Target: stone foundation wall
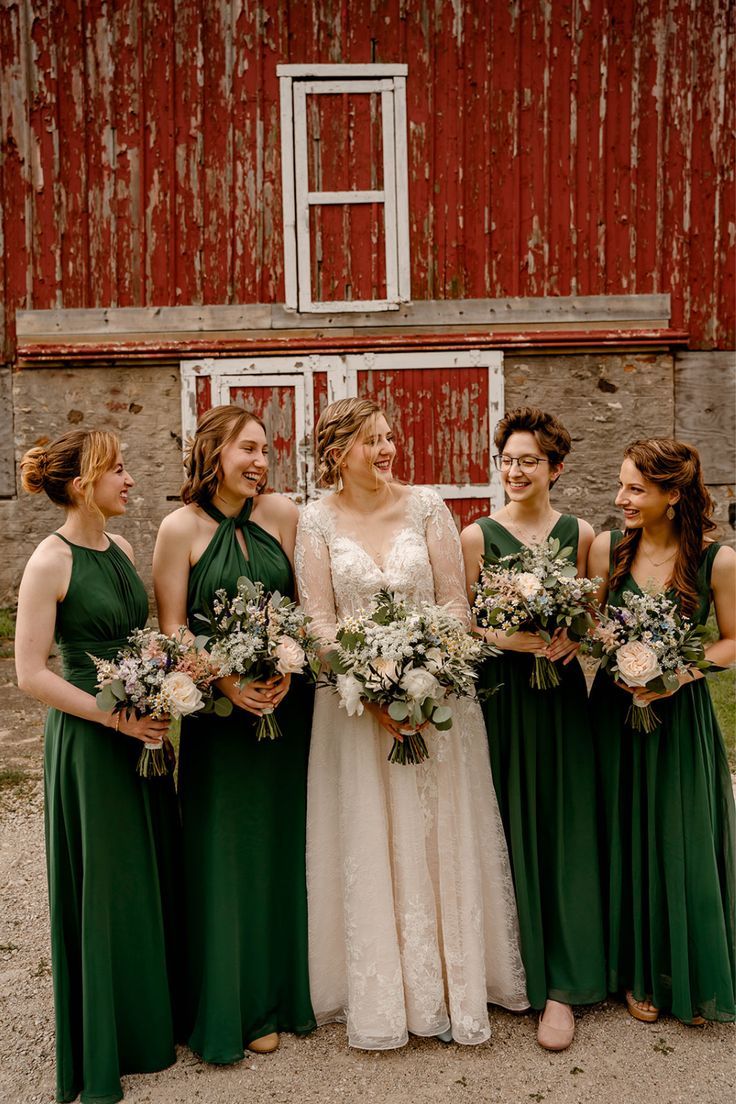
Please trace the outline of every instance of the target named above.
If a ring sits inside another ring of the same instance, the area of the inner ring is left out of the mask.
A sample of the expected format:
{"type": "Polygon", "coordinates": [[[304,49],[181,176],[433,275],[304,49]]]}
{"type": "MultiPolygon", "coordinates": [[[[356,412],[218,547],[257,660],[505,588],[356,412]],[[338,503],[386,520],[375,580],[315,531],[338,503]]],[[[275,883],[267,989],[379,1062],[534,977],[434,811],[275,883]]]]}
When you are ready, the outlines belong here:
{"type": "MultiPolygon", "coordinates": [[[[145,367],[103,367],[24,370],[12,375],[17,495],[0,501],[0,604],[13,604],[25,562],[36,544],[62,521],[62,514],[42,496],[31,497],[20,491],[17,462],[27,447],[54,438],[72,426],[108,428],[119,434],[125,445],[126,464],[136,481],[127,516],[112,525],[132,542],[141,574],[149,588],[151,558],[157,527],[162,517],[176,507],[182,478],[179,366],[158,364],[145,367]]],[[[554,495],[555,507],[587,518],[597,530],[617,526],[620,517],[613,504],[624,444],[641,436],[670,435],[687,421],[677,407],[678,383],[687,367],[662,354],[505,356],[505,408],[532,403],[556,413],[570,430],[574,446],[554,495]]],[[[728,387],[733,387],[733,363],[705,364],[700,359],[689,374],[688,411],[701,393],[705,407],[710,394],[714,415],[689,425],[687,437],[702,450],[707,479],[709,453],[717,480],[710,488],[715,498],[722,539],[735,543],[736,495],[724,458],[724,419],[733,438],[733,404],[728,401],[728,387]]]]}

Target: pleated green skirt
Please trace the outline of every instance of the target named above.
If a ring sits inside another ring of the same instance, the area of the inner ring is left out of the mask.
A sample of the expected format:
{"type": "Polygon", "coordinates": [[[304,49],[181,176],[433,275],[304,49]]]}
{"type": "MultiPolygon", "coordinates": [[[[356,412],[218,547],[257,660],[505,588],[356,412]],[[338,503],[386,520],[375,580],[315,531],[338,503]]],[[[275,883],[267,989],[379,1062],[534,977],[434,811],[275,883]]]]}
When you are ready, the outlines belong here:
{"type": "Polygon", "coordinates": [[[606,996],[602,906],[597,837],[595,768],[585,678],[577,661],[558,667],[562,685],[552,690],[535,690],[528,685],[534,658],[509,651],[485,664],[479,685],[497,689],[484,703],[494,781],[510,854],[518,908],[522,950],[530,1006],[541,1010],[548,998],[575,1005],[597,1002],[606,996]]]}
{"type": "Polygon", "coordinates": [[[633,732],[624,722],[632,698],[600,671],[592,688],[591,707],[594,716],[601,799],[600,810],[607,871],[608,986],[613,993],[632,989],[637,1000],[651,999],[655,1006],[688,1023],[698,1014],[710,1020],[729,1021],[736,1019],[736,920],[734,803],[728,761],[706,680],[696,681],[654,706],[661,723],[650,735],[633,732]]]}
{"type": "Polygon", "coordinates": [[[286,1031],[303,1034],[315,1027],[309,992],[305,858],[306,804],[306,776],[313,691],[297,678],[276,714],[284,735],[274,741],[256,741],[252,717],[239,709],[229,718],[188,718],[183,722],[180,754],[179,787],[183,826],[185,874],[185,917],[187,948],[185,976],[190,1047],[210,1063],[231,1063],[241,1059],[249,1042],[268,1033],[286,1031]]]}
{"type": "Polygon", "coordinates": [[[45,735],[45,817],[55,1009],[58,1101],[74,1101],[80,1092],[83,1103],[112,1104],[122,1098],[120,1073],[158,1071],[175,1061],[173,1014],[178,972],[176,941],[178,877],[178,812],[171,778],[143,780],[135,773],[140,744],[109,729],[53,710],[48,713],[45,735]]]}

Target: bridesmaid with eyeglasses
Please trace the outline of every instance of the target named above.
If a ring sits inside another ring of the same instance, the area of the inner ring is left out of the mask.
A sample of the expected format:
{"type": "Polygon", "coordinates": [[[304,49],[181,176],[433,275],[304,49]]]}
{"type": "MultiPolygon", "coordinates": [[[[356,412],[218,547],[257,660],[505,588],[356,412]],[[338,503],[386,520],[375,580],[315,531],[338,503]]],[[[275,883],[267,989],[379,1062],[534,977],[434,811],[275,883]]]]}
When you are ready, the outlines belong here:
{"type": "MultiPolygon", "coordinates": [[[[576,657],[579,645],[557,630],[550,644],[533,632],[504,633],[486,628],[485,635],[503,654],[486,662],[479,684],[491,692],[484,704],[493,776],[509,848],[518,906],[522,950],[530,1005],[541,1012],[536,1039],[547,1050],[563,1050],[572,1043],[576,1026],[571,1006],[595,1003],[606,996],[603,925],[595,807],[595,771],[585,679],[576,657]],[[544,691],[530,687],[530,678],[537,655],[555,661],[561,685],[544,691]]],[[[554,416],[531,406],[508,411],[495,429],[496,462],[508,500],[502,508],[466,527],[461,534],[470,603],[483,561],[494,551],[506,556],[555,537],[563,548],[568,546],[579,575],[583,575],[594,531],[586,521],[553,509],[549,493],[561,474],[572,443],[568,432],[554,416]]]]}

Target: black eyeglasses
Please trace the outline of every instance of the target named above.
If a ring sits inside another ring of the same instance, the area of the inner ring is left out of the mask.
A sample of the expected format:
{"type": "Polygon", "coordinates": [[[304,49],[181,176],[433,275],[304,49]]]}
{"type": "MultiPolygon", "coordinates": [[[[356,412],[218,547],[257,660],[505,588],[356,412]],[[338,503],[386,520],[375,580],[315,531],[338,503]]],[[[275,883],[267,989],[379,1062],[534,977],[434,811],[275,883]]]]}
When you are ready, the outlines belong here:
{"type": "Polygon", "coordinates": [[[515,462],[521,470],[529,473],[535,471],[540,463],[545,462],[549,463],[549,459],[532,456],[512,457],[505,454],[494,455],[493,459],[496,469],[500,471],[510,471],[515,462]]]}

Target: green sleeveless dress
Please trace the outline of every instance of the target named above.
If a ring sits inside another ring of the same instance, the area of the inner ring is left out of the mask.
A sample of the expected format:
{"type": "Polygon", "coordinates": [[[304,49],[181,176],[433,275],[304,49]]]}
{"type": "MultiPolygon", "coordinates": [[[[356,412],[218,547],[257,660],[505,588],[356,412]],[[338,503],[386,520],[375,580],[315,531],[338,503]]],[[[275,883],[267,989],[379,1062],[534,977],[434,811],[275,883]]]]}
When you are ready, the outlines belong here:
{"type": "MultiPolygon", "coordinates": [[[[293,676],[290,690],[277,710],[281,739],[256,741],[254,716],[236,707],[230,717],[184,718],[180,746],[179,787],[184,843],[187,954],[185,976],[191,1048],[210,1063],[238,1062],[250,1041],[272,1032],[308,1033],[315,1026],[308,983],[306,877],[305,873],[306,777],[314,691],[302,680],[293,676]]],[[[232,596],[241,575],[263,583],[265,590],[293,594],[294,584],[290,564],[277,540],[249,519],[253,500],[248,500],[240,516],[228,519],[212,506],[203,507],[219,524],[211,542],[191,572],[188,593],[188,622],[195,633],[203,630],[195,615],[211,606],[216,589],[225,588],[232,596]],[[249,553],[246,560],[235,534],[240,527],[249,553]]]]}
{"type": "MultiPolygon", "coordinates": [[[[74,1101],[81,1090],[81,1101],[108,1104],[122,1099],[121,1073],[159,1071],[175,1061],[172,1008],[177,970],[176,939],[179,834],[175,793],[171,778],[144,780],[135,773],[141,743],[103,726],[50,708],[45,727],[45,817],[56,1035],[57,1100],[74,1101]]],[[[68,593],[58,605],[55,634],[66,680],[88,692],[95,693],[96,672],[87,652],[102,658],[113,658],[131,631],[145,625],[149,611],[145,589],[129,558],[113,540],[104,552],[76,546],[57,533],[71,548],[73,563],[68,593]]]]}
{"type": "MultiPolygon", "coordinates": [[[[478,686],[497,690],[483,702],[494,781],[508,844],[515,887],[529,1003],[534,1009],[543,1009],[548,998],[573,1005],[594,1003],[606,997],[603,921],[595,805],[595,770],[585,678],[578,662],[557,665],[561,682],[555,689],[537,690],[529,685],[534,656],[509,651],[484,663],[478,686]]],[[[515,554],[523,546],[504,526],[489,517],[476,521],[483,532],[486,556],[494,544],[502,555],[515,554]]],[[[571,546],[573,563],[577,557],[578,525],[576,517],[562,515],[549,535],[559,538],[562,547],[571,546]]]]}
{"type": "MultiPolygon", "coordinates": [[[[608,922],[608,985],[611,993],[632,989],[636,1000],[651,999],[655,1006],[688,1023],[698,1014],[709,1020],[730,1021],[736,1019],[736,918],[734,801],[726,752],[705,678],[684,686],[671,697],[653,703],[661,724],[650,734],[635,733],[625,722],[632,695],[614,685],[612,678],[600,670],[595,679],[591,699],[600,788],[600,814],[607,870],[608,922]]],[[[719,545],[714,543],[705,550],[699,572],[700,603],[694,621],[704,624],[709,613],[711,570],[719,545]]],[[[641,591],[630,575],[618,590],[609,592],[608,604],[621,606],[623,593],[641,591]]],[[[612,550],[621,538],[621,532],[612,532],[612,550]]]]}

